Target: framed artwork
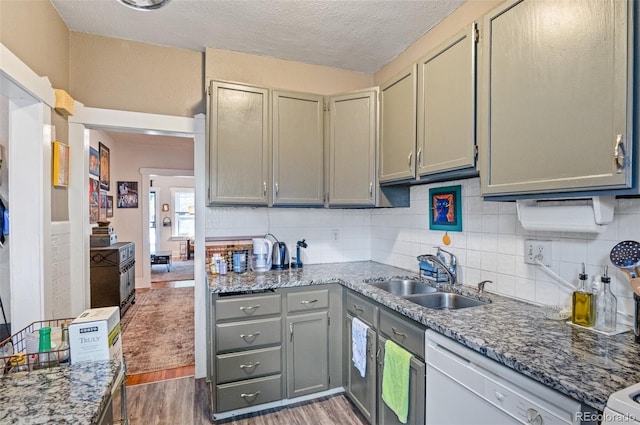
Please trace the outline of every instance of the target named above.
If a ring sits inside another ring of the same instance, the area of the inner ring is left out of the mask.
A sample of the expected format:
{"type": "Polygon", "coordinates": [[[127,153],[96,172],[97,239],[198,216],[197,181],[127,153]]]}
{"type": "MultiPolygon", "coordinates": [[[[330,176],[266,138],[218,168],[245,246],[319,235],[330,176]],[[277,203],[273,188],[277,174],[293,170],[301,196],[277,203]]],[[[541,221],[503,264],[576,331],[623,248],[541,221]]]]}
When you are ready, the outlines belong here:
{"type": "Polygon", "coordinates": [[[54,141],[52,148],[52,156],[53,160],[52,169],[52,185],[58,187],[67,187],[69,184],[69,146],[58,141],[54,141]]]}
{"type": "Polygon", "coordinates": [[[100,162],[98,150],[90,146],[89,151],[89,172],[90,174],[99,178],[100,176],[100,162]]]}
{"type": "Polygon", "coordinates": [[[109,192],[110,188],[110,151],[108,147],[100,142],[99,145],[100,173],[100,188],[109,192]]]}
{"type": "Polygon", "coordinates": [[[113,217],[113,196],[107,196],[106,199],[106,217],[109,218],[113,217]]]}
{"type": "Polygon", "coordinates": [[[100,220],[99,213],[99,187],[100,183],[97,179],[89,178],[89,215],[90,223],[95,223],[100,220]]]}
{"type": "Polygon", "coordinates": [[[457,231],[462,231],[461,196],[461,185],[436,188],[429,189],[429,229],[434,230],[457,231]]]}
{"type": "Polygon", "coordinates": [[[100,216],[100,220],[103,220],[107,218],[107,192],[101,189],[100,194],[99,204],[100,216]]]}
{"type": "Polygon", "coordinates": [[[126,181],[117,181],[118,189],[117,208],[138,208],[138,182],[126,181]]]}

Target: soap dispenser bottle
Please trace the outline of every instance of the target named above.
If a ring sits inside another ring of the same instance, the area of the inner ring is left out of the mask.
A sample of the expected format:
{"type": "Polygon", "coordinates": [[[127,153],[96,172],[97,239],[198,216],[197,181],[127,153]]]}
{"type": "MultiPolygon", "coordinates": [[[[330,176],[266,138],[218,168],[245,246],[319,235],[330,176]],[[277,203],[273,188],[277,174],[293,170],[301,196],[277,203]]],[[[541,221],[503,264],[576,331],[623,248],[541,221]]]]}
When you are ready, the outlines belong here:
{"type": "Polygon", "coordinates": [[[595,323],[595,305],[592,292],[587,286],[588,275],[586,274],[584,262],[582,265],[582,273],[579,274],[579,286],[572,296],[572,323],[587,327],[592,327],[595,323]]]}
{"type": "Polygon", "coordinates": [[[617,322],[617,300],[611,291],[610,284],[611,280],[608,274],[608,266],[605,266],[605,272],[602,278],[603,289],[602,294],[598,297],[597,306],[597,328],[607,332],[612,332],[616,330],[617,322]]]}

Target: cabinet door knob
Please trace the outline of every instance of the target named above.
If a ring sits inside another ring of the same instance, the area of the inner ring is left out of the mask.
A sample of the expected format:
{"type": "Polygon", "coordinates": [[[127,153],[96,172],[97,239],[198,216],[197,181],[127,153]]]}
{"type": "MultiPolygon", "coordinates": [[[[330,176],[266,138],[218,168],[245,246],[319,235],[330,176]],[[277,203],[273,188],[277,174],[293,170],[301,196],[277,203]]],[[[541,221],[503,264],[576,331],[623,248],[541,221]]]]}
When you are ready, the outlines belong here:
{"type": "Polygon", "coordinates": [[[267,193],[267,182],[265,181],[263,181],[263,196],[266,197],[267,193]]]}
{"type": "Polygon", "coordinates": [[[249,339],[253,339],[260,335],[260,331],[249,334],[241,334],[240,336],[241,338],[246,340],[249,339]]]}
{"type": "Polygon", "coordinates": [[[246,312],[250,312],[250,313],[254,311],[255,309],[260,308],[260,305],[255,305],[253,306],[241,306],[240,309],[241,311],[246,312]]]}
{"type": "Polygon", "coordinates": [[[240,396],[243,398],[254,398],[260,394],[261,392],[262,391],[257,391],[253,393],[242,393],[240,396]]]}
{"type": "Polygon", "coordinates": [[[293,325],[292,322],[289,326],[290,336],[290,342],[294,341],[293,340],[293,325]]]}
{"type": "Polygon", "coordinates": [[[354,310],[361,312],[361,313],[364,312],[364,309],[360,307],[356,304],[354,304],[354,310]]]}
{"type": "Polygon", "coordinates": [[[403,333],[397,330],[396,328],[392,327],[393,334],[404,339],[407,336],[406,333],[403,333]]]}
{"type": "Polygon", "coordinates": [[[423,165],[422,153],[422,149],[421,147],[418,151],[417,156],[419,166],[422,167],[423,165]]]}
{"type": "Polygon", "coordinates": [[[412,162],[413,152],[410,152],[408,156],[407,162],[411,171],[413,170],[413,166],[412,162]]]}
{"type": "Polygon", "coordinates": [[[370,182],[369,187],[369,197],[372,198],[373,192],[373,182],[370,182]]]}
{"type": "Polygon", "coordinates": [[[279,193],[279,186],[277,182],[275,184],[275,194],[276,198],[278,197],[279,193]]]}
{"type": "Polygon", "coordinates": [[[616,172],[621,175],[626,165],[626,153],[622,134],[618,134],[616,138],[616,142],[614,150],[614,158],[616,166],[616,172]]]}

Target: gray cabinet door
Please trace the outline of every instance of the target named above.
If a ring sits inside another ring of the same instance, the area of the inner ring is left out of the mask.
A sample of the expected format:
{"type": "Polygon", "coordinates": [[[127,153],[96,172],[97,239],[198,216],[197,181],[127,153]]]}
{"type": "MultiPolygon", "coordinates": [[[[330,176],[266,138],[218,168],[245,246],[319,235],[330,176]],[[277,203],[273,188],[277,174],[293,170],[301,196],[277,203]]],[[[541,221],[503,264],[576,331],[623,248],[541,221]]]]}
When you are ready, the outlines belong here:
{"type": "Polygon", "coordinates": [[[367,333],[367,366],[364,378],[353,364],[352,357],[352,324],[353,316],[348,314],[346,318],[347,338],[344,340],[347,347],[347,356],[345,360],[348,362],[347,371],[347,386],[346,390],[349,397],[370,424],[376,424],[376,405],[377,401],[376,390],[376,372],[377,368],[376,359],[376,347],[377,335],[375,329],[370,328],[367,333]]]}
{"type": "Polygon", "coordinates": [[[628,160],[632,150],[630,138],[632,90],[632,56],[628,50],[631,46],[631,2],[615,0],[510,0],[485,15],[481,32],[482,46],[480,65],[482,74],[479,101],[480,174],[483,194],[545,193],[597,189],[626,188],[632,183],[628,160]],[[624,151],[627,155],[627,165],[620,157],[624,151]]]}
{"type": "Polygon", "coordinates": [[[273,99],[273,205],[317,205],[321,207],[324,203],[323,112],[323,97],[317,95],[274,91],[272,95],[273,99]]]}
{"type": "Polygon", "coordinates": [[[374,195],[376,182],[375,175],[375,158],[377,135],[377,90],[368,90],[360,92],[332,97],[328,100],[330,116],[329,133],[329,206],[371,206],[375,205],[374,195]]]}
{"type": "Polygon", "coordinates": [[[417,90],[417,74],[416,65],[413,64],[380,86],[380,123],[379,182],[386,182],[414,178],[415,174],[416,124],[417,90]]]}
{"type": "Polygon", "coordinates": [[[475,23],[473,23],[429,53],[418,62],[418,141],[417,162],[418,174],[423,175],[453,170],[475,167],[475,60],[476,56],[475,23]]]}
{"type": "MultiPolygon", "coordinates": [[[[424,362],[413,356],[410,363],[409,394],[409,408],[407,422],[409,424],[425,424],[426,367],[424,362]]],[[[379,410],[378,408],[379,425],[400,425],[401,423],[396,415],[386,404],[382,398],[382,380],[384,372],[384,358],[386,337],[378,336],[378,383],[379,393],[378,402],[379,410]]]]}
{"type": "Polygon", "coordinates": [[[328,311],[289,316],[286,321],[287,389],[288,398],[296,397],[329,389],[328,350],[328,311]]]}
{"type": "Polygon", "coordinates": [[[268,124],[268,89],[211,81],[208,114],[208,140],[209,202],[213,204],[240,204],[267,205],[268,200],[270,160],[268,124]]]}

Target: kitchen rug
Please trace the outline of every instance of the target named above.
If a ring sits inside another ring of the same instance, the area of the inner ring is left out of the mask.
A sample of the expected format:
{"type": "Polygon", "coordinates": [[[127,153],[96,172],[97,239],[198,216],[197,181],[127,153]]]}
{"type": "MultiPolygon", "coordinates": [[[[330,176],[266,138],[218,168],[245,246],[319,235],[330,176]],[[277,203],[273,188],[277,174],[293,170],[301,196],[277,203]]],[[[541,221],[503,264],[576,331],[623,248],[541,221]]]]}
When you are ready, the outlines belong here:
{"type": "Polygon", "coordinates": [[[151,266],[150,281],[155,282],[180,281],[185,280],[194,280],[194,260],[180,261],[182,260],[172,260],[171,265],[171,270],[167,272],[167,266],[162,264],[151,266]]]}
{"type": "Polygon", "coordinates": [[[182,287],[180,288],[152,288],[136,291],[136,302],[126,313],[122,320],[122,344],[127,366],[127,375],[143,373],[195,364],[194,345],[194,287],[182,287]]]}

